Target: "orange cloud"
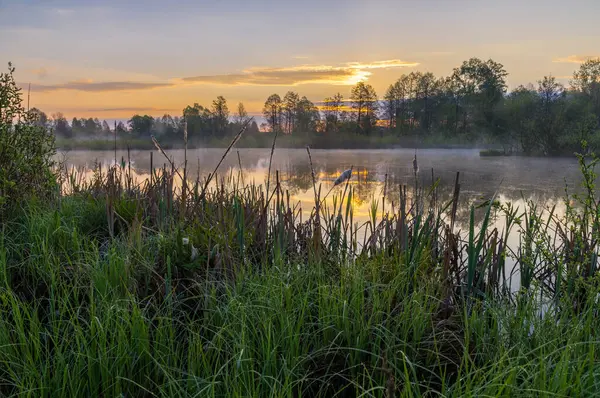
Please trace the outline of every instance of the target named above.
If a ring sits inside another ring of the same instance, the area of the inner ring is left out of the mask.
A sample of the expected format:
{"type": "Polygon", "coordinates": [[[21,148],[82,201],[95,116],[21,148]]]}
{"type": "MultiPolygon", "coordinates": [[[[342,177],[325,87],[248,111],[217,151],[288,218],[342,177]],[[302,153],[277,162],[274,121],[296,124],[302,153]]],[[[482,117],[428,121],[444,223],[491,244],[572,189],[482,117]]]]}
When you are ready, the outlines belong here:
{"type": "Polygon", "coordinates": [[[168,112],[181,111],[181,109],[171,108],[147,107],[113,107],[111,108],[92,108],[84,110],[90,112],[97,112],[101,113],[108,112],[122,112],[145,113],[168,112]]]}
{"type": "Polygon", "coordinates": [[[557,58],[552,61],[555,63],[575,63],[580,64],[592,59],[600,59],[600,56],[584,55],[572,55],[565,57],[557,58]]]}
{"type": "Polygon", "coordinates": [[[358,69],[381,69],[386,68],[407,67],[411,67],[418,66],[420,63],[412,62],[407,62],[400,60],[384,60],[382,61],[377,61],[369,63],[365,63],[353,62],[347,64],[349,68],[358,69]]]}
{"type": "Polygon", "coordinates": [[[199,83],[229,85],[268,85],[291,86],[310,83],[333,84],[343,84],[357,75],[356,71],[351,69],[334,68],[325,66],[299,66],[301,67],[281,68],[256,68],[247,70],[240,74],[215,75],[188,77],[181,80],[188,83],[199,83]]]}
{"type": "Polygon", "coordinates": [[[385,60],[368,63],[350,62],[342,66],[320,65],[304,65],[280,68],[251,68],[237,74],[215,75],[207,75],[183,78],[182,82],[193,83],[232,85],[269,85],[292,86],[311,83],[342,85],[352,85],[362,80],[367,80],[372,73],[368,70],[418,66],[417,62],[407,62],[399,60],[385,60]]]}
{"type": "Polygon", "coordinates": [[[159,82],[155,83],[133,82],[124,81],[122,82],[95,82],[88,80],[79,80],[61,84],[49,85],[44,85],[36,84],[31,86],[32,91],[42,92],[46,92],[62,90],[74,90],[88,92],[126,91],[139,90],[144,90],[156,88],[161,88],[174,86],[174,83],[163,83],[159,82]]]}
{"type": "Polygon", "coordinates": [[[310,84],[353,85],[370,77],[373,69],[383,69],[418,66],[417,62],[407,62],[400,60],[384,60],[367,63],[351,62],[337,66],[327,65],[303,65],[288,67],[256,67],[245,70],[240,73],[217,75],[202,75],[183,78],[165,82],[145,82],[121,81],[95,82],[91,80],[80,80],[59,84],[48,85],[36,84],[31,87],[33,91],[42,92],[49,92],[63,90],[73,90],[87,92],[105,92],[145,90],[195,84],[207,84],[236,86],[241,85],[270,86],[296,86],[302,84],[310,84]]]}

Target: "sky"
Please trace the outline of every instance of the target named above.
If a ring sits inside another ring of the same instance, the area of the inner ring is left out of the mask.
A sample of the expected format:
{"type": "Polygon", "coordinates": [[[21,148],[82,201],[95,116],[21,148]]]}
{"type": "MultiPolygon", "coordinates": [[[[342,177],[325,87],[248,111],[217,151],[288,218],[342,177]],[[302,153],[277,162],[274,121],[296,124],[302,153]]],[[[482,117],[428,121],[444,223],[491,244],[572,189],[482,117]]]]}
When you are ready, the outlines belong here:
{"type": "Polygon", "coordinates": [[[271,94],[293,90],[315,102],[339,92],[348,97],[352,85],[361,80],[373,85],[379,95],[401,75],[415,71],[428,71],[444,77],[468,58],[492,59],[503,64],[508,72],[508,88],[534,82],[551,73],[565,84],[584,59],[600,56],[600,0],[507,0],[499,1],[477,0],[345,0],[272,1],[267,0],[117,1],[0,0],[0,67],[11,61],[16,68],[16,80],[24,87],[31,83],[31,104],[50,114],[61,111],[67,117],[97,117],[101,119],[125,119],[135,113],[159,116],[165,113],[179,116],[186,105],[196,103],[207,106],[220,94],[227,98],[231,112],[242,101],[250,114],[259,115],[265,100],[271,94]]]}

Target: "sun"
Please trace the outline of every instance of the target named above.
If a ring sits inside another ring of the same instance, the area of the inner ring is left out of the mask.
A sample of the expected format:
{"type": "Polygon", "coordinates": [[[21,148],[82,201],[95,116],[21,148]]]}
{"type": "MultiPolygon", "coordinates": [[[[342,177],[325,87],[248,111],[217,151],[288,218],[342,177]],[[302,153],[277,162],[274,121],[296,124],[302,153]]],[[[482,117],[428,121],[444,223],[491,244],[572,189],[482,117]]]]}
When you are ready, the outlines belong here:
{"type": "Polygon", "coordinates": [[[353,73],[345,82],[345,84],[350,85],[355,85],[360,82],[368,80],[368,79],[372,74],[371,72],[363,70],[357,69],[353,71],[353,73]]]}

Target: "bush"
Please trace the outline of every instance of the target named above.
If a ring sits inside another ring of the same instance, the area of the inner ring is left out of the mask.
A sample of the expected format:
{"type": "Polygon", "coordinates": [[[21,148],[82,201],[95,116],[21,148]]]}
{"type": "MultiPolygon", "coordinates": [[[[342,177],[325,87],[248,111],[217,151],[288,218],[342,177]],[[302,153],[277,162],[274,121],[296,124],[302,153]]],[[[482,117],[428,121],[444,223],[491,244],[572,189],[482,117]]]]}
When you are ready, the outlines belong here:
{"type": "Polygon", "coordinates": [[[26,199],[36,197],[43,199],[49,198],[58,186],[52,168],[54,164],[53,157],[55,153],[54,136],[44,127],[36,124],[36,115],[24,109],[22,105],[21,90],[16,84],[13,76],[14,68],[9,62],[7,73],[0,73],[0,218],[4,218],[7,212],[26,199]]]}

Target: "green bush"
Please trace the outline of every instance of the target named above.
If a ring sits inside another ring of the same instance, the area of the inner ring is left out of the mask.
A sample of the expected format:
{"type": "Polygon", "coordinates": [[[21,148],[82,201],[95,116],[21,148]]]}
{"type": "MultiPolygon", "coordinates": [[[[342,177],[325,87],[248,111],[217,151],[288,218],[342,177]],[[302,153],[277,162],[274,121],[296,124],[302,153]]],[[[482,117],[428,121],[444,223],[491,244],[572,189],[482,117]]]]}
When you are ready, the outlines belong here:
{"type": "Polygon", "coordinates": [[[57,186],[55,176],[52,171],[53,157],[55,153],[54,136],[43,126],[38,124],[35,115],[24,108],[22,104],[21,90],[16,84],[13,76],[14,68],[9,62],[8,73],[0,73],[0,217],[4,218],[8,210],[12,209],[25,199],[36,197],[46,199],[54,192],[57,186]]]}

